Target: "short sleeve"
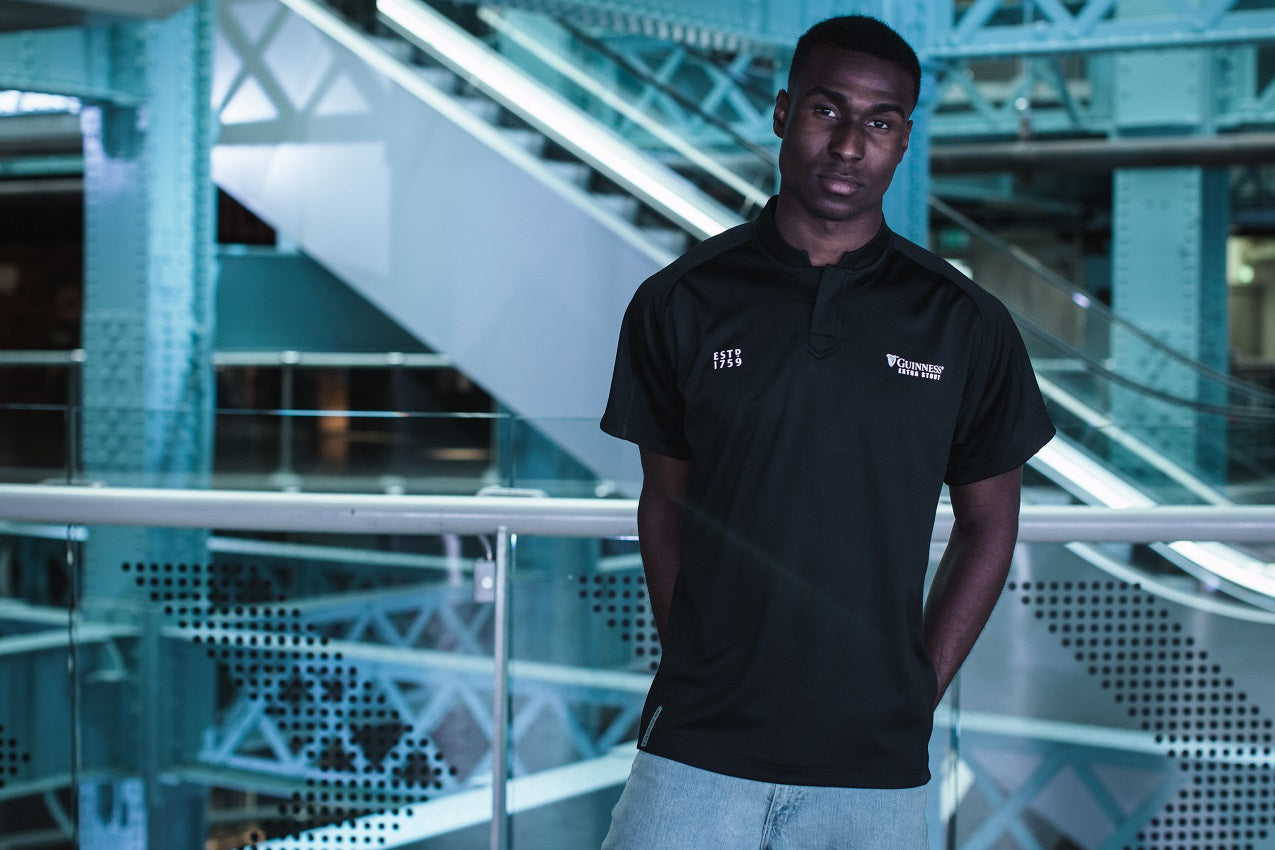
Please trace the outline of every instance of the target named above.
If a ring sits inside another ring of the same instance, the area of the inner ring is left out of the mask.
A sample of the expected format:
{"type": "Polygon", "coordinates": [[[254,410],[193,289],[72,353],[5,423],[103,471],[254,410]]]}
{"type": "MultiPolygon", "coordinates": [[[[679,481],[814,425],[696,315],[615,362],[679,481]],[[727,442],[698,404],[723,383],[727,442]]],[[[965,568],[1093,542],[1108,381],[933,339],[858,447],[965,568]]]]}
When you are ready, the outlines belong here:
{"type": "Polygon", "coordinates": [[[996,301],[993,309],[986,309],[974,362],[965,390],[944,479],[949,485],[969,484],[1006,472],[1021,466],[1054,436],[1055,430],[1049,417],[1021,336],[1005,308],[996,301]]]}
{"type": "Polygon", "coordinates": [[[684,436],[683,423],[685,405],[677,379],[675,347],[666,304],[668,288],[655,286],[649,281],[638,289],[627,309],[621,327],[609,398],[600,425],[606,433],[673,458],[688,460],[691,452],[684,436]]]}

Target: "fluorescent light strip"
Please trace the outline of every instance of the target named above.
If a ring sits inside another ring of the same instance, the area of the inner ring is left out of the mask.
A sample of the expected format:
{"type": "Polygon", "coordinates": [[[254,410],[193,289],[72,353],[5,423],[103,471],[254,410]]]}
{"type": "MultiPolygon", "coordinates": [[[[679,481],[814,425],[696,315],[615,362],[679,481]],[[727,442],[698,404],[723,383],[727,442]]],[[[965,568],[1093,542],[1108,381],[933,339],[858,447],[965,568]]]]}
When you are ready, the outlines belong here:
{"type": "Polygon", "coordinates": [[[1275,567],[1251,557],[1229,546],[1220,543],[1204,541],[1175,541],[1168,544],[1170,549],[1225,581],[1270,598],[1275,598],[1275,567]]]}
{"type": "Polygon", "coordinates": [[[481,19],[556,72],[582,88],[607,106],[647,132],[756,206],[764,206],[769,199],[769,195],[752,185],[673,131],[598,82],[587,73],[509,22],[501,11],[487,7],[479,7],[478,15],[481,19]]]}
{"type": "MultiPolygon", "coordinates": [[[[1053,471],[1099,504],[1120,509],[1157,507],[1153,500],[1069,443],[1056,439],[1043,447],[1033,462],[1053,471]]],[[[1214,542],[1179,541],[1167,542],[1168,548],[1198,567],[1221,580],[1269,598],[1275,598],[1275,568],[1228,545],[1214,542]]]]}
{"type": "Polygon", "coordinates": [[[1145,508],[1154,506],[1155,502],[1139,490],[1117,476],[1069,442],[1056,438],[1044,446],[1033,459],[1032,463],[1054,471],[1058,477],[1067,482],[1088,497],[1086,501],[1114,508],[1145,508]]]}
{"type": "MultiPolygon", "coordinates": [[[[1233,503],[1214,488],[1200,480],[1148,447],[1145,443],[1136,439],[1107,416],[1095,410],[1038,373],[1037,379],[1043,393],[1052,401],[1076,416],[1092,428],[1099,430],[1111,441],[1209,504],[1228,505],[1233,503]]],[[[1103,502],[1114,507],[1126,506],[1103,502]]]]}
{"type": "Polygon", "coordinates": [[[1183,606],[1193,608],[1213,615],[1251,622],[1275,625],[1275,612],[1254,608],[1248,604],[1233,603],[1196,592],[1179,589],[1156,577],[1144,573],[1132,567],[1128,563],[1114,557],[1099,547],[1091,544],[1072,542],[1064,545],[1068,550],[1117,579],[1131,585],[1138,585],[1159,597],[1183,606]]]}

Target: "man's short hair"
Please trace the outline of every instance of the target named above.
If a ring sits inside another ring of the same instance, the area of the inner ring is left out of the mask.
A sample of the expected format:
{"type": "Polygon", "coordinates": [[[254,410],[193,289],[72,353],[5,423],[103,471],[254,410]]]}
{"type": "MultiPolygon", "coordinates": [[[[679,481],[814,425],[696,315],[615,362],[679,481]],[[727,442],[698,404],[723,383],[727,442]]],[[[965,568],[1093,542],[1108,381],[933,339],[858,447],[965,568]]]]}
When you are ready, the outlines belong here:
{"type": "Polygon", "coordinates": [[[914,105],[919,99],[921,80],[921,69],[916,53],[906,40],[887,24],[873,17],[861,15],[849,15],[829,18],[814,25],[801,36],[796,45],[789,70],[789,86],[803,67],[811,51],[817,46],[826,45],[868,54],[903,68],[914,79],[914,105]]]}

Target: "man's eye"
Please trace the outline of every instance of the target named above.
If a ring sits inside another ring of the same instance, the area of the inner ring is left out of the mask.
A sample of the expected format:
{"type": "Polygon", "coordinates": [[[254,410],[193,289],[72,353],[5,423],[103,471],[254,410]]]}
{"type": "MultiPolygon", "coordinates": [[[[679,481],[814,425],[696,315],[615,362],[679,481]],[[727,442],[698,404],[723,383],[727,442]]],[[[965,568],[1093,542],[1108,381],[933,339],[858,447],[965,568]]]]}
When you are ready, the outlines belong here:
{"type": "Polygon", "coordinates": [[[891,125],[888,121],[881,119],[873,119],[869,121],[869,126],[875,129],[889,129],[891,125]]]}
{"type": "Polygon", "coordinates": [[[837,112],[832,107],[826,106],[817,106],[812,109],[816,114],[835,117],[837,112]]]}

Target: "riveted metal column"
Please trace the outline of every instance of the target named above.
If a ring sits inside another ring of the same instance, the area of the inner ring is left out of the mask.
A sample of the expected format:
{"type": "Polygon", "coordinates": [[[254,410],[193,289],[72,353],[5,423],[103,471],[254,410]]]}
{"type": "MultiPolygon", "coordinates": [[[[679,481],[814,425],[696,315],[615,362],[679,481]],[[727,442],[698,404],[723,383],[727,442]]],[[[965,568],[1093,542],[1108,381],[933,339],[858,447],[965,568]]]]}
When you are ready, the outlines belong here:
{"type": "MultiPolygon", "coordinates": [[[[1114,201],[1113,292],[1115,309],[1140,327],[1190,357],[1221,370],[1226,370],[1226,307],[1225,248],[1229,198],[1228,174],[1221,169],[1178,168],[1119,171],[1115,176],[1114,201]]],[[[1222,403],[1193,369],[1155,355],[1144,342],[1117,332],[1112,349],[1119,371],[1143,385],[1188,403],[1166,403],[1129,389],[1120,389],[1112,400],[1115,419],[1180,463],[1206,473],[1221,471],[1225,456],[1224,432],[1216,418],[1193,410],[1189,403],[1222,403]]]]}
{"type": "MultiPolygon", "coordinates": [[[[1116,171],[1114,176],[1113,255],[1113,302],[1117,312],[1194,359],[1223,371],[1227,366],[1226,241],[1229,223],[1229,174],[1223,169],[1184,167],[1116,171]]],[[[1146,345],[1119,332],[1111,343],[1118,370],[1138,383],[1186,402],[1165,402],[1126,388],[1114,391],[1112,409],[1117,421],[1179,463],[1205,474],[1223,472],[1226,453],[1224,431],[1219,419],[1193,410],[1191,404],[1222,402],[1190,367],[1155,356],[1146,345]]],[[[1216,70],[1214,56],[1205,49],[1137,52],[1116,57],[1115,115],[1122,136],[1212,132],[1211,94],[1216,70]]],[[[1132,2],[1120,5],[1121,16],[1135,17],[1145,4],[1132,2]]]]}
{"type": "Polygon", "coordinates": [[[936,43],[950,25],[952,14],[951,0],[936,0],[932,2],[893,2],[889,0],[879,0],[879,9],[875,13],[899,32],[915,49],[922,61],[922,87],[920,98],[912,116],[913,125],[908,150],[884,199],[884,209],[887,222],[894,231],[923,246],[928,245],[928,199],[930,182],[930,163],[931,116],[934,103],[937,66],[927,60],[930,46],[936,43]]]}
{"type": "MultiPolygon", "coordinates": [[[[84,474],[107,483],[173,487],[204,487],[210,468],[214,385],[211,357],[213,309],[213,210],[209,169],[213,0],[201,0],[166,18],[109,28],[111,76],[136,79],[140,102],[100,101],[84,108],[85,240],[84,378],[82,412],[84,474]]],[[[86,838],[97,829],[146,839],[112,846],[163,848],[203,846],[205,803],[201,790],[160,778],[175,766],[191,762],[213,705],[212,668],[185,657],[156,633],[158,598],[137,586],[125,563],[174,564],[198,562],[206,558],[206,531],[97,527],[86,544],[79,600],[84,622],[118,621],[141,625],[143,638],[124,650],[129,676],[100,679],[87,670],[75,672],[82,695],[82,770],[106,769],[113,780],[81,786],[81,812],[86,838]],[[127,823],[112,825],[102,799],[132,799],[140,791],[143,799],[125,808],[127,823]]]]}
{"type": "Polygon", "coordinates": [[[115,61],[133,70],[148,69],[148,98],[140,107],[101,104],[84,110],[86,220],[84,462],[90,474],[116,484],[125,478],[153,486],[199,486],[210,464],[213,387],[210,355],[212,314],[212,210],[209,168],[208,59],[211,25],[205,1],[163,21],[120,27],[115,61]]]}

